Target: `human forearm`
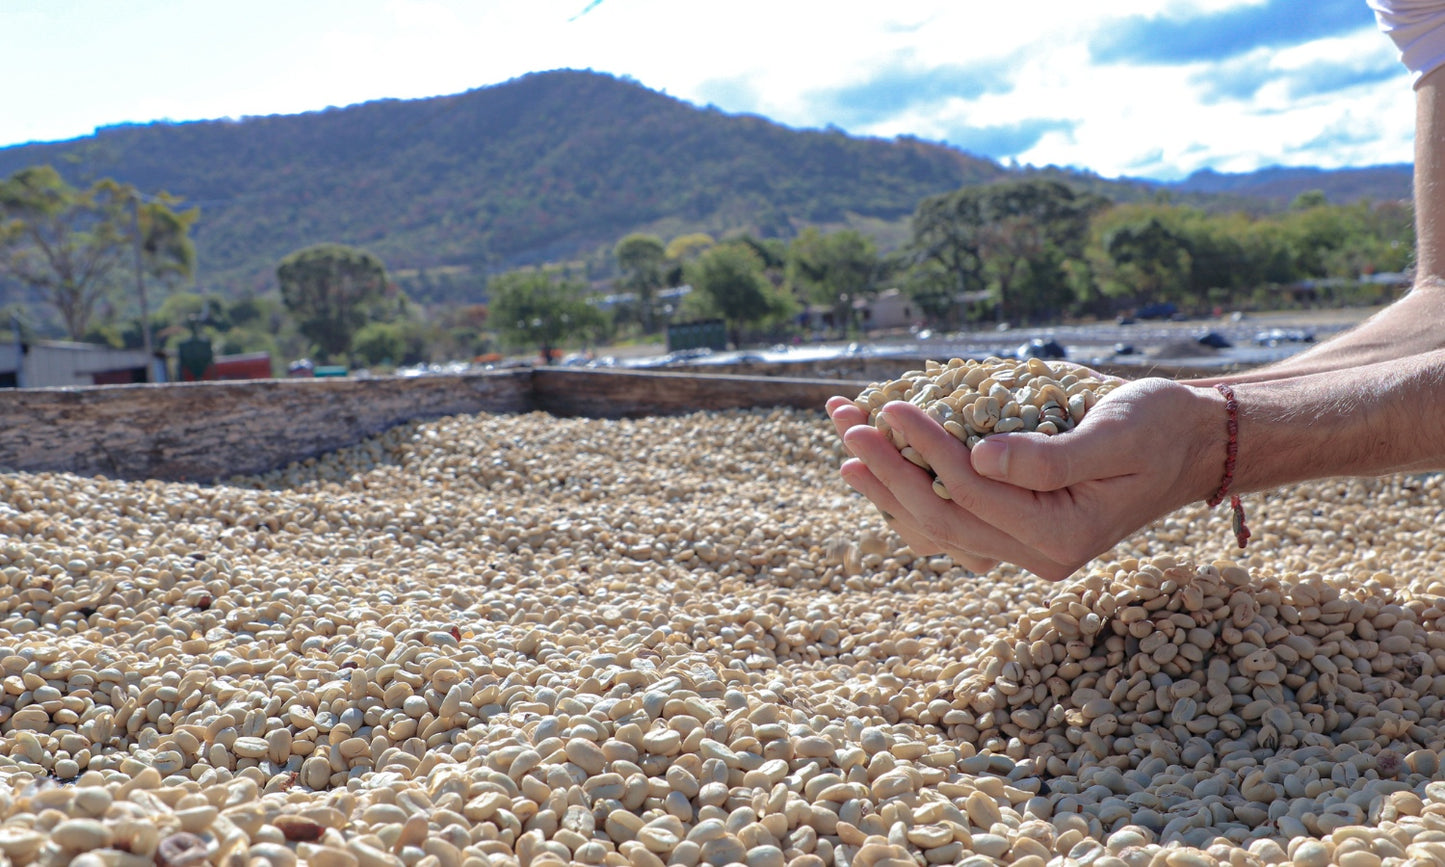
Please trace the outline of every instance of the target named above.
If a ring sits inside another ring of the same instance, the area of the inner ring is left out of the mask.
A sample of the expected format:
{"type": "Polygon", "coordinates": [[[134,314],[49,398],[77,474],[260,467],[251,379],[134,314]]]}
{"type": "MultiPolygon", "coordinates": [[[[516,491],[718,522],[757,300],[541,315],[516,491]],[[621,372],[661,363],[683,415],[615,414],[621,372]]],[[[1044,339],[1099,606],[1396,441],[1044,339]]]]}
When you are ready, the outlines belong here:
{"type": "Polygon", "coordinates": [[[1413,470],[1445,469],[1445,350],[1437,350],[1339,372],[1307,375],[1264,382],[1244,382],[1233,386],[1239,402],[1239,455],[1234,484],[1236,491],[1262,490],[1308,479],[1344,476],[1366,476],[1413,470]]]}
{"type": "Polygon", "coordinates": [[[1187,384],[1205,386],[1220,382],[1261,382],[1355,368],[1445,348],[1445,281],[1432,281],[1419,284],[1400,300],[1349,331],[1282,361],[1245,372],[1189,380],[1187,384]]]}

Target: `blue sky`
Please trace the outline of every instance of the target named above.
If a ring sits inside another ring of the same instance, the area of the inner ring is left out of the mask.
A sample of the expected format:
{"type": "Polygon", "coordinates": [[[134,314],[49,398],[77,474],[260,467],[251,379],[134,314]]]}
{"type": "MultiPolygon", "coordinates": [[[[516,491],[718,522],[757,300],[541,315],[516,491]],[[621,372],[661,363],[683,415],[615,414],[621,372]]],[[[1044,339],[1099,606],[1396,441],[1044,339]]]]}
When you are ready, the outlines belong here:
{"type": "Polygon", "coordinates": [[[299,113],[383,98],[415,98],[466,91],[546,69],[577,68],[615,74],[687,101],[736,113],[759,114],[795,128],[837,127],[855,135],[909,135],[950,144],[1007,163],[1069,165],[1103,175],[1174,179],[1206,167],[1227,173],[1283,164],[1338,168],[1410,161],[1414,93],[1392,43],[1378,31],[1364,0],[1114,0],[1108,4],[1050,0],[1022,4],[959,0],[735,0],[727,4],[650,0],[257,0],[243,4],[163,0],[0,0],[0,81],[0,146],[81,137],[106,124],[299,113]]]}

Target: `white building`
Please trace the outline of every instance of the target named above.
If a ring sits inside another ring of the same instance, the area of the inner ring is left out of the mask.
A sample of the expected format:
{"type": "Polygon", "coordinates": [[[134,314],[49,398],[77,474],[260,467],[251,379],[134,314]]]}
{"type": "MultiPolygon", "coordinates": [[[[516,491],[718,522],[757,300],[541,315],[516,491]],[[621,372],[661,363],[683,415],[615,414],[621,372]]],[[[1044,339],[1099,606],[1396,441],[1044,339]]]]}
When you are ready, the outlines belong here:
{"type": "Polygon", "coordinates": [[[910,327],[923,318],[922,312],[912,297],[896,288],[891,288],[871,299],[860,299],[854,302],[855,320],[865,331],[886,330],[910,327]]]}
{"type": "Polygon", "coordinates": [[[160,353],[148,363],[143,349],[118,349],[92,344],[62,341],[35,341],[30,343],[12,342],[0,344],[0,387],[20,387],[27,388],[81,386],[165,381],[165,357],[160,353]]]}

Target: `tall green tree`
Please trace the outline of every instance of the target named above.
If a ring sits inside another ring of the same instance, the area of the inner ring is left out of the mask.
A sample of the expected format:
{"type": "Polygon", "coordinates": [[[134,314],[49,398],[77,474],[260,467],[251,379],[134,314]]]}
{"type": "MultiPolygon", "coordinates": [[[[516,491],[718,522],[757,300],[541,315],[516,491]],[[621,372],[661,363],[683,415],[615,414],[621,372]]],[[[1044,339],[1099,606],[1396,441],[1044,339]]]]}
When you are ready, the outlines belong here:
{"type": "Polygon", "coordinates": [[[199,209],[194,207],[178,212],[174,208],[180,201],[163,193],[154,199],[140,203],[136,221],[140,234],[140,246],[143,266],[148,276],[159,281],[164,287],[171,288],[189,281],[194,275],[197,260],[195,246],[189,234],[201,215],[199,209]]]}
{"type": "Polygon", "coordinates": [[[1135,304],[1160,301],[1187,302],[1192,260],[1184,240],[1155,215],[1117,223],[1104,231],[1095,252],[1096,275],[1104,295],[1125,299],[1135,304]]]}
{"type": "Polygon", "coordinates": [[[618,266],[623,276],[622,286],[637,295],[641,322],[644,333],[649,334],[655,332],[655,293],[664,286],[664,265],[666,258],[666,248],[660,238],[642,233],[634,233],[626,236],[615,246],[614,251],[618,266]]]}
{"type": "Polygon", "coordinates": [[[124,267],[130,219],[126,214],[127,189],[107,178],[82,191],[71,186],[50,166],[26,167],[0,183],[0,272],[35,289],[57,311],[70,338],[78,340],[86,333],[98,303],[114,288],[117,272],[124,267]]]}
{"type": "Polygon", "coordinates": [[[942,290],[958,296],[987,290],[993,293],[998,318],[1027,317],[1052,311],[1067,301],[1060,288],[1066,285],[1065,262],[1082,257],[1091,214],[1105,202],[1096,196],[1075,193],[1070,187],[1052,180],[1031,179],[968,187],[923,200],[914,214],[910,247],[923,273],[944,284],[937,289],[917,285],[916,292],[928,294],[942,290]]]}
{"type": "Polygon", "coordinates": [[[952,309],[957,301],[972,292],[985,289],[984,264],[980,254],[979,229],[982,223],[981,200],[974,187],[966,187],[953,192],[927,197],[920,202],[912,218],[911,237],[908,245],[914,267],[913,297],[932,296],[936,299],[931,306],[937,309],[952,309]]]}
{"type": "Polygon", "coordinates": [[[147,283],[152,279],[158,281],[164,295],[193,278],[196,264],[196,251],[190,236],[190,229],[199,216],[199,210],[194,208],[178,213],[170,207],[178,201],[165,193],[146,202],[138,190],[130,188],[127,192],[132,198],[131,242],[136,254],[134,264],[138,298],[140,305],[139,323],[142,347],[149,353],[153,350],[149,318],[150,304],[147,283]]]}
{"type": "Polygon", "coordinates": [[[979,256],[995,297],[998,319],[1003,320],[1056,316],[1071,300],[1066,289],[1065,262],[1083,257],[1091,216],[1105,201],[1094,196],[1079,194],[1067,185],[1051,180],[1031,179],[993,184],[980,188],[979,256]]]}
{"type": "Polygon", "coordinates": [[[706,297],[711,308],[724,318],[735,346],[740,345],[742,328],[785,314],[787,302],[764,276],[764,262],[752,248],[744,244],[726,243],[707,250],[688,268],[688,282],[706,297]]]}
{"type": "Polygon", "coordinates": [[[297,319],[300,332],[314,343],[320,354],[328,359],[343,357],[350,351],[354,334],[373,318],[386,318],[377,314],[387,298],[389,285],[386,268],[379,258],[367,251],[340,244],[321,244],[293,252],[278,264],[277,275],[283,300],[288,310],[297,319]]]}
{"type": "Polygon", "coordinates": [[[522,270],[500,275],[492,281],[488,320],[510,345],[536,347],[547,364],[552,362],[553,350],[567,340],[594,336],[606,324],[604,315],[584,299],[585,286],[575,282],[555,279],[548,273],[535,270],[522,270]]]}
{"type": "Polygon", "coordinates": [[[841,336],[847,334],[854,324],[853,313],[856,301],[876,295],[879,289],[878,281],[883,267],[882,260],[873,241],[855,229],[845,229],[824,235],[815,228],[807,227],[789,245],[787,266],[788,282],[812,302],[830,306],[834,312],[834,320],[841,336]]]}

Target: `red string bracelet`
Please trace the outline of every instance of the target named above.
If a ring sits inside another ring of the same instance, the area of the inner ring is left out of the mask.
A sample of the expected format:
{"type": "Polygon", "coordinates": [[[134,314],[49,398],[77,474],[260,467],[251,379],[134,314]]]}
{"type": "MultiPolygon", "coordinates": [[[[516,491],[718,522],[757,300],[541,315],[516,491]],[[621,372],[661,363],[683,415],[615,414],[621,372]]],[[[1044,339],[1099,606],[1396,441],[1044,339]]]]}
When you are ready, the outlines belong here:
{"type": "Polygon", "coordinates": [[[1226,398],[1227,424],[1227,447],[1223,478],[1218,491],[1206,501],[1209,508],[1217,506],[1229,494],[1233,513],[1233,530],[1240,549],[1245,549],[1251,534],[1245,522],[1245,514],[1240,498],[1237,494],[1230,494],[1229,489],[1233,481],[1238,447],[1238,405],[1232,387],[1226,384],[1221,383],[1214,386],[1226,398]]]}

